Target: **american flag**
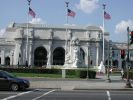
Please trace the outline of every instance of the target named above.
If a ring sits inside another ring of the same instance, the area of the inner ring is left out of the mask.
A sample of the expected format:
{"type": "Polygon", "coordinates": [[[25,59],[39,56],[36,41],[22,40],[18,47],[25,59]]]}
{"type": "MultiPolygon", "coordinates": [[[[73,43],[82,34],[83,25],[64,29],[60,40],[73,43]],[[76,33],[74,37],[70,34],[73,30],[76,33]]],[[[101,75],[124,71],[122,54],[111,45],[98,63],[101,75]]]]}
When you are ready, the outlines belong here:
{"type": "Polygon", "coordinates": [[[104,11],[104,18],[109,20],[110,18],[111,20],[111,17],[108,13],[104,11]]]}
{"type": "Polygon", "coordinates": [[[29,13],[28,14],[32,16],[34,19],[36,15],[34,11],[29,7],[29,13]]]}
{"type": "Polygon", "coordinates": [[[66,11],[68,11],[67,15],[73,17],[75,17],[76,13],[73,11],[69,9],[66,11]]]}

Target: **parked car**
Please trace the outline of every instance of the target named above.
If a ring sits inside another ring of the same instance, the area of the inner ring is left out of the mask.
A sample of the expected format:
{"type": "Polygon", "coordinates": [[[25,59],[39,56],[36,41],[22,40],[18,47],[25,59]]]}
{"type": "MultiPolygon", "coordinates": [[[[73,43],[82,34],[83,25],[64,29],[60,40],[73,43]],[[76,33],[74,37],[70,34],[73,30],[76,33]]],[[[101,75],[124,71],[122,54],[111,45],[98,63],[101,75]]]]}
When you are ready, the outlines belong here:
{"type": "Polygon", "coordinates": [[[14,91],[23,90],[30,87],[30,82],[28,80],[20,78],[18,78],[14,76],[6,71],[4,71],[0,70],[0,89],[8,89],[14,91]]]}

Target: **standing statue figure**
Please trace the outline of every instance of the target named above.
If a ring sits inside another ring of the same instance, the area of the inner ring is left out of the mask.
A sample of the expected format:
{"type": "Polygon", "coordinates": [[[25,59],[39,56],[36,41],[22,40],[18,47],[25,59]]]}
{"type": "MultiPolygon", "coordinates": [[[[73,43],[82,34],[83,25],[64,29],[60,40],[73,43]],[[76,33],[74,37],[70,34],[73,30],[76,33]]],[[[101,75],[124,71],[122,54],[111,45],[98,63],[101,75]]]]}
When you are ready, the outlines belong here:
{"type": "Polygon", "coordinates": [[[70,68],[76,68],[84,66],[83,56],[83,52],[80,51],[80,42],[78,38],[73,37],[70,42],[70,46],[69,50],[67,49],[66,57],[65,58],[65,62],[64,66],[70,68]]]}
{"type": "Polygon", "coordinates": [[[71,44],[72,48],[72,63],[73,61],[72,67],[77,67],[75,68],[80,67],[82,66],[82,62],[81,57],[82,59],[80,51],[80,46],[79,42],[80,42],[78,38],[72,38],[71,44]]]}

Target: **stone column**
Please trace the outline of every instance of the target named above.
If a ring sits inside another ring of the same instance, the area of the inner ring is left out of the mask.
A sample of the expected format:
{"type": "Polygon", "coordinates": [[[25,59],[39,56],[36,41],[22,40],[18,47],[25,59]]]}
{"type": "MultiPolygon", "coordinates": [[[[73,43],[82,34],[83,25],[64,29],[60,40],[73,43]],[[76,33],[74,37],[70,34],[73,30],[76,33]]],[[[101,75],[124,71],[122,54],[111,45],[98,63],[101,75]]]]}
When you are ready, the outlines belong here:
{"type": "Polygon", "coordinates": [[[96,43],[96,66],[100,65],[99,64],[99,43],[96,43]]]}
{"type": "MultiPolygon", "coordinates": [[[[86,49],[87,53],[86,51],[87,54],[86,59],[86,66],[89,67],[90,67],[90,44],[87,40],[87,45],[86,43],[87,47],[86,49]]],[[[85,34],[86,39],[89,40],[90,40],[90,32],[88,31],[86,31],[85,34]]]]}
{"type": "Polygon", "coordinates": [[[10,59],[11,57],[10,65],[13,66],[13,61],[14,53],[13,49],[10,53],[10,59]]]}
{"type": "Polygon", "coordinates": [[[33,41],[31,39],[29,42],[29,54],[28,52],[29,56],[28,65],[31,66],[32,66],[32,53],[33,41]]]}
{"type": "Polygon", "coordinates": [[[87,44],[87,51],[86,62],[86,66],[89,67],[90,67],[90,46],[88,42],[87,44]]]}
{"type": "Polygon", "coordinates": [[[5,52],[3,48],[1,51],[1,65],[5,65],[5,52]]]}
{"type": "Polygon", "coordinates": [[[32,29],[30,29],[29,34],[29,45],[27,53],[28,51],[28,56],[27,54],[28,58],[28,66],[32,66],[33,64],[32,60],[33,50],[32,51],[33,47],[33,43],[34,35],[34,30],[32,29]]]}
{"type": "Polygon", "coordinates": [[[49,44],[49,48],[48,52],[49,50],[47,57],[47,68],[51,68],[52,62],[52,50],[53,38],[53,30],[50,30],[50,39],[49,44]]]}
{"type": "Polygon", "coordinates": [[[14,58],[13,62],[14,60],[13,65],[18,65],[19,61],[19,56],[21,52],[21,43],[18,43],[17,41],[15,48],[14,54],[14,58]]]}
{"type": "Polygon", "coordinates": [[[47,68],[51,68],[52,63],[51,58],[52,60],[51,55],[52,57],[51,52],[52,52],[51,49],[51,42],[50,44],[49,48],[48,52],[49,50],[47,57],[48,61],[47,59],[47,68]]]}

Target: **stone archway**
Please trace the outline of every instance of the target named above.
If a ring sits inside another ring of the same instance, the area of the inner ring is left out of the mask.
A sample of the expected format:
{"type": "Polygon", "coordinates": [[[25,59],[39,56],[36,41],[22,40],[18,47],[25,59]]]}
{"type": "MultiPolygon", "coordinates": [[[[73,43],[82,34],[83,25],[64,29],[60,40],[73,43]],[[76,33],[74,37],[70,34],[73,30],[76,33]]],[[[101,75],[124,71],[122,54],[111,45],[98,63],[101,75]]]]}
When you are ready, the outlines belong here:
{"type": "Polygon", "coordinates": [[[10,65],[10,59],[11,58],[7,57],[5,59],[5,65],[10,65]]]}
{"type": "Polygon", "coordinates": [[[59,47],[55,49],[53,53],[53,65],[64,65],[65,59],[65,50],[61,47],[59,47]]]}
{"type": "Polygon", "coordinates": [[[46,65],[47,63],[47,52],[45,48],[43,47],[39,47],[35,49],[34,54],[34,65],[39,67],[42,66],[46,65]]]}

